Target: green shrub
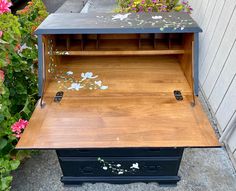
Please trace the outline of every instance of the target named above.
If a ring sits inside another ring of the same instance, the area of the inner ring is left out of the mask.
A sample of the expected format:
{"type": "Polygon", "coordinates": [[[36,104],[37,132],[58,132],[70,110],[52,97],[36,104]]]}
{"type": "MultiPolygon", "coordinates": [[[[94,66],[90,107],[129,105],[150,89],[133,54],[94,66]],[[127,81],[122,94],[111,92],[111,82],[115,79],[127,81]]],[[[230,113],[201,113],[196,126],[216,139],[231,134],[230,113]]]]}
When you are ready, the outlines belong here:
{"type": "Polygon", "coordinates": [[[118,12],[169,12],[173,11],[180,12],[184,12],[191,13],[192,9],[189,4],[187,0],[117,0],[119,8],[118,7],[118,12]]]}
{"type": "Polygon", "coordinates": [[[47,15],[46,9],[41,0],[32,0],[23,10],[14,15],[8,12],[0,13],[0,190],[10,190],[10,185],[12,180],[11,171],[16,169],[19,165],[21,160],[29,156],[30,152],[28,151],[19,151],[15,150],[15,145],[16,145],[21,134],[16,134],[13,130],[13,124],[17,124],[19,120],[24,119],[29,120],[35,105],[37,98],[38,91],[37,84],[37,37],[33,34],[34,30],[43,20],[47,15]]]}

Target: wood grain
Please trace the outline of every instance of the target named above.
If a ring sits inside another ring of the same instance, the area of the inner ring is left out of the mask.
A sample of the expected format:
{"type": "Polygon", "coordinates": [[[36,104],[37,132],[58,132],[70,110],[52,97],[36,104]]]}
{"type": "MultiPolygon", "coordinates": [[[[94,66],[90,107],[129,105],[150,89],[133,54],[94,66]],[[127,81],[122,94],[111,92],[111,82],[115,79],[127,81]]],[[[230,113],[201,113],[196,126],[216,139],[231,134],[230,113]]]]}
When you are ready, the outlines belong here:
{"type": "MultiPolygon", "coordinates": [[[[178,49],[180,50],[147,50],[131,51],[127,50],[119,51],[120,50],[114,51],[91,51],[67,51],[69,55],[84,56],[130,56],[155,55],[169,55],[176,54],[176,55],[180,54],[184,54],[184,50],[178,49]]],[[[64,53],[61,51],[57,51],[53,53],[56,55],[60,55],[64,53]]]]}
{"type": "MultiPolygon", "coordinates": [[[[65,96],[111,96],[127,96],[138,95],[142,96],[145,95],[154,96],[158,94],[163,96],[172,92],[177,89],[183,91],[185,95],[191,95],[191,89],[182,71],[176,56],[157,56],[127,57],[73,57],[63,56],[57,70],[66,72],[69,71],[74,71],[75,78],[80,80],[80,74],[83,72],[92,72],[100,78],[104,85],[108,85],[109,87],[106,91],[96,90],[90,90],[70,91],[66,91],[65,96]]],[[[58,80],[51,80],[45,94],[51,97],[55,96],[56,92],[60,90],[65,91],[65,89],[58,89],[58,80]]]]}
{"type": "Polygon", "coordinates": [[[191,106],[187,97],[185,97],[185,101],[180,102],[176,101],[174,97],[168,97],[155,97],[124,97],[114,98],[110,97],[102,98],[64,98],[60,104],[52,102],[50,97],[45,100],[47,104],[43,110],[38,105],[29,124],[17,146],[18,149],[37,148],[49,148],[53,149],[60,148],[98,148],[143,147],[205,147],[218,146],[218,142],[214,134],[214,132],[201,108],[198,102],[195,108],[191,106]]]}
{"type": "Polygon", "coordinates": [[[191,99],[191,90],[181,68],[177,58],[173,56],[165,57],[157,57],[101,57],[97,60],[96,57],[87,58],[79,57],[62,57],[60,64],[61,69],[81,71],[92,71],[100,76],[109,87],[108,91],[96,91],[98,92],[84,91],[66,92],[61,102],[57,103],[53,102],[52,92],[57,90],[55,87],[54,82],[50,82],[45,95],[46,106],[42,109],[38,104],[35,110],[29,124],[22,137],[17,145],[17,149],[38,149],[79,148],[120,148],[127,147],[131,148],[142,147],[210,147],[220,145],[208,120],[199,103],[193,108],[190,103],[191,99]],[[177,101],[173,95],[173,89],[179,89],[183,91],[184,101],[177,101]]]}
{"type": "Polygon", "coordinates": [[[193,51],[194,34],[187,34],[185,35],[184,44],[185,54],[181,55],[180,56],[180,60],[182,71],[183,71],[186,78],[189,84],[192,89],[194,88],[193,85],[193,56],[192,49],[193,51]]]}

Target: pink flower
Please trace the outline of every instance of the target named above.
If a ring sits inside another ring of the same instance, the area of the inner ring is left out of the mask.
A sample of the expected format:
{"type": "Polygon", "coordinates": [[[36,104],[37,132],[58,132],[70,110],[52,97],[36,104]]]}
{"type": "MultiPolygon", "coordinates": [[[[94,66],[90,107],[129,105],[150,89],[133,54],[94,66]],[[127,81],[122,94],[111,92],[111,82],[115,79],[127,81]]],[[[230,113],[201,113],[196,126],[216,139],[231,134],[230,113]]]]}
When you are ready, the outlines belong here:
{"type": "Polygon", "coordinates": [[[0,70],[0,80],[3,81],[4,81],[4,79],[5,75],[3,70],[0,70]]]}
{"type": "Polygon", "coordinates": [[[0,0],[0,14],[2,14],[6,12],[10,12],[12,11],[8,8],[11,7],[12,5],[12,3],[10,2],[8,2],[8,0],[0,0]]]}
{"type": "Polygon", "coordinates": [[[152,12],[152,7],[148,7],[148,12],[152,12]]]}
{"type": "Polygon", "coordinates": [[[139,12],[143,12],[144,10],[143,6],[139,6],[139,12]]]}
{"type": "Polygon", "coordinates": [[[20,138],[22,133],[28,124],[28,121],[27,120],[19,119],[19,121],[14,123],[11,127],[12,132],[14,133],[13,135],[18,138],[20,138]]]}
{"type": "Polygon", "coordinates": [[[0,39],[2,37],[3,33],[4,32],[0,31],[0,39]]]}

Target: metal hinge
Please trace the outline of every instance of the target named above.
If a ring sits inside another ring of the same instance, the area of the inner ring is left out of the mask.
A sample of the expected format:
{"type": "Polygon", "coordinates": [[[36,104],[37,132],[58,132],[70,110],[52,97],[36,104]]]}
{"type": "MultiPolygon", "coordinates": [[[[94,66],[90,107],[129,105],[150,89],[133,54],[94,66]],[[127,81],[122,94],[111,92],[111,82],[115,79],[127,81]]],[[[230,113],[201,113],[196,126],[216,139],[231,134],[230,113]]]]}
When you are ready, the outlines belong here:
{"type": "Polygon", "coordinates": [[[54,102],[60,102],[62,100],[64,92],[62,91],[58,91],[60,92],[57,92],[54,98],[54,102]]]}
{"type": "Polygon", "coordinates": [[[176,99],[176,100],[181,101],[183,100],[183,97],[181,91],[177,90],[174,90],[174,95],[176,99]]]}

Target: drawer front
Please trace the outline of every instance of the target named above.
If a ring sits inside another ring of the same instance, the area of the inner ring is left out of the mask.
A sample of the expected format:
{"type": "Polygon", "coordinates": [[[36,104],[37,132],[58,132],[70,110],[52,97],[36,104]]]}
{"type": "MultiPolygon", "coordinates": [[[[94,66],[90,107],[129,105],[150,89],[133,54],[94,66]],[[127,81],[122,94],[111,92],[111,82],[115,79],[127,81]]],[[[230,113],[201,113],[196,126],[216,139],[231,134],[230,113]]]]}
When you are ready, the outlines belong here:
{"type": "Polygon", "coordinates": [[[63,172],[63,176],[79,177],[86,176],[173,176],[177,175],[181,159],[180,157],[165,158],[149,157],[148,158],[142,157],[106,157],[102,158],[88,157],[81,157],[83,158],[75,157],[59,157],[60,164],[63,172]]]}
{"type": "Polygon", "coordinates": [[[129,156],[136,157],[178,157],[182,156],[183,152],[183,148],[135,148],[129,149],[130,148],[117,149],[112,149],[109,148],[105,149],[67,149],[57,150],[57,153],[59,157],[108,157],[131,157],[129,156]]]}

